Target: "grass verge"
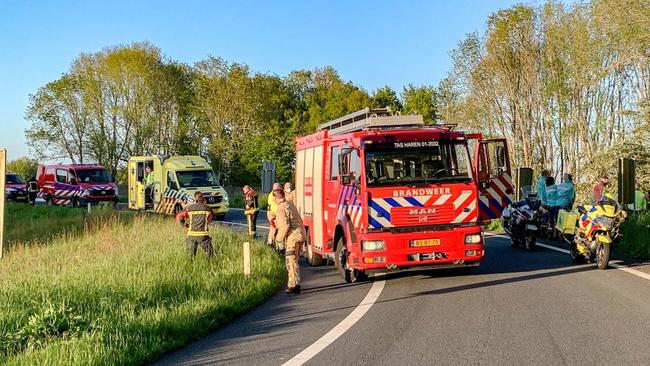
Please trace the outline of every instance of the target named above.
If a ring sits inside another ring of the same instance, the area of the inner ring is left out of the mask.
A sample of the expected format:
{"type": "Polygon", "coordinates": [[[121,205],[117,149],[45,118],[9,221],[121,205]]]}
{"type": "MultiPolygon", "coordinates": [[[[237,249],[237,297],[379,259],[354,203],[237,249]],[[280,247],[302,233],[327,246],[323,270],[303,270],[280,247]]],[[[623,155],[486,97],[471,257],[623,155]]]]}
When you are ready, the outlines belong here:
{"type": "MultiPolygon", "coordinates": [[[[19,203],[8,202],[6,206],[5,221],[5,236],[8,247],[19,243],[26,244],[39,242],[44,244],[49,239],[61,234],[79,234],[100,222],[114,213],[112,209],[106,209],[94,208],[91,214],[82,209],[72,209],[68,207],[39,205],[35,206],[19,203]]],[[[128,219],[130,216],[124,215],[120,219],[128,219]]]]}
{"type": "MultiPolygon", "coordinates": [[[[239,234],[221,229],[211,230],[217,257],[214,261],[201,254],[192,259],[185,250],[183,231],[167,217],[134,215],[114,214],[103,216],[93,229],[82,235],[78,231],[79,212],[70,212],[61,218],[63,222],[74,221],[66,230],[61,230],[44,245],[31,234],[23,236],[28,242],[16,241],[0,264],[0,364],[17,365],[132,365],[154,360],[167,352],[203,335],[249,310],[273,294],[286,278],[280,257],[260,243],[252,243],[252,274],[249,279],[243,275],[241,245],[245,238],[239,234]]],[[[56,220],[50,216],[45,220],[56,220]]]]}
{"type": "Polygon", "coordinates": [[[621,243],[617,250],[619,252],[625,255],[644,260],[650,259],[650,211],[638,214],[631,214],[628,219],[622,224],[621,231],[621,243]]]}

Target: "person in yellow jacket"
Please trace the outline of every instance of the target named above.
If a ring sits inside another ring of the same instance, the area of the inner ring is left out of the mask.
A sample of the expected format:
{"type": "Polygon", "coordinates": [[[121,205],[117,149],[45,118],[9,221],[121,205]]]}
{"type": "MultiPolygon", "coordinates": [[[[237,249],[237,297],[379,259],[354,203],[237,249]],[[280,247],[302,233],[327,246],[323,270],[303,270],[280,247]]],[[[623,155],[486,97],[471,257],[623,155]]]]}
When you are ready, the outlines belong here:
{"type": "Polygon", "coordinates": [[[283,190],[278,190],[273,192],[274,201],[278,204],[275,220],[277,228],[276,242],[281,242],[286,245],[285,258],[286,267],[288,272],[288,282],[286,292],[296,294],[300,293],[300,270],[298,261],[302,247],[306,240],[306,233],[303,222],[297,209],[293,204],[285,200],[285,195],[283,190]]]}
{"type": "MultiPolygon", "coordinates": [[[[275,224],[275,212],[278,206],[275,201],[273,194],[274,191],[278,190],[282,191],[282,186],[277,182],[273,184],[272,189],[267,198],[267,205],[268,203],[267,212],[267,218],[269,222],[270,226],[267,241],[268,246],[275,246],[275,238],[277,231],[275,224]]],[[[276,249],[283,250],[284,246],[279,249],[276,245],[276,249]]]]}

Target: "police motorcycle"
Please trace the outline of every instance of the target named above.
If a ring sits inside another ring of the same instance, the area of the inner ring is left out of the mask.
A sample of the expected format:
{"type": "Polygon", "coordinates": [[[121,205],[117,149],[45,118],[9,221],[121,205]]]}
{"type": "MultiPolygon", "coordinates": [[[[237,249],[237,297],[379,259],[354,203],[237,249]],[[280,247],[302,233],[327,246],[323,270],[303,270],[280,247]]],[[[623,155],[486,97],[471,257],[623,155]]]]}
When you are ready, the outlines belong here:
{"type": "Polygon", "coordinates": [[[530,192],[526,199],[509,205],[502,213],[501,222],[504,229],[511,238],[512,247],[524,246],[529,252],[536,248],[536,242],[539,230],[546,213],[546,208],[535,193],[530,192]]]}
{"type": "Polygon", "coordinates": [[[582,263],[585,259],[590,263],[596,263],[598,269],[606,269],[610,260],[612,245],[619,239],[621,223],[627,218],[627,214],[611,195],[607,194],[594,206],[577,206],[575,211],[569,213],[561,211],[558,220],[564,241],[570,245],[570,255],[574,263],[582,263]]]}

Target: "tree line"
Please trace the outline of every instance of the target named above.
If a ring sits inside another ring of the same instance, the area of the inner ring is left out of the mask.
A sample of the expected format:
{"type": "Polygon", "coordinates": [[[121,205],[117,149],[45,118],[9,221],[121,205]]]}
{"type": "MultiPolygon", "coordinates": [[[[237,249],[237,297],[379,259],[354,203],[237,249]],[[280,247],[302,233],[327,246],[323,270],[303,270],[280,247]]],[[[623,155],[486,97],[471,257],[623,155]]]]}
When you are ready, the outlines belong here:
{"type": "Polygon", "coordinates": [[[427,123],[459,123],[465,130],[480,131],[489,136],[506,136],[514,166],[552,169],[557,177],[566,172],[573,174],[583,197],[600,174],[615,177],[617,157],[633,157],[639,160],[637,176],[644,190],[650,188],[650,29],[650,2],[639,0],[594,0],[567,5],[551,0],[540,6],[518,5],[495,12],[487,19],[485,32],[468,34],[451,53],[453,67],[439,85],[407,86],[399,92],[388,86],[369,92],[353,82],[343,80],[333,67],[294,71],[282,76],[252,71],[247,65],[211,56],[192,65],[168,59],[157,47],[147,42],[109,47],[95,53],[81,54],[61,77],[43,86],[32,96],[26,114],[32,125],[26,132],[27,140],[38,158],[101,163],[120,178],[125,161],[132,155],[155,154],[197,154],[207,158],[227,184],[236,185],[258,181],[262,159],[277,162],[279,180],[291,179],[296,137],[315,131],[319,124],[366,107],[387,107],[404,114],[423,114],[427,123]]]}
{"type": "Polygon", "coordinates": [[[156,46],[145,42],[106,48],[98,52],[80,55],[61,77],[41,87],[32,95],[26,113],[31,125],[26,134],[29,145],[39,159],[55,160],[62,159],[75,163],[94,162],[105,166],[113,174],[123,178],[125,162],[133,155],[150,155],[196,154],[206,157],[227,184],[258,183],[262,160],[276,161],[278,180],[291,180],[296,137],[316,131],[319,124],[366,107],[390,106],[404,113],[423,113],[431,124],[436,118],[436,92],[433,86],[407,86],[400,95],[388,86],[371,93],[349,81],[344,81],[333,67],[294,71],[285,76],[254,72],[246,64],[228,62],[212,55],[192,66],[166,58],[156,46]]]}
{"type": "Polygon", "coordinates": [[[518,5],[496,12],[489,17],[485,33],[470,33],[452,53],[453,68],[440,84],[440,114],[446,121],[458,121],[467,128],[481,130],[490,135],[507,137],[515,165],[533,167],[538,173],[542,168],[552,169],[558,178],[564,173],[572,173],[578,183],[578,190],[583,199],[601,174],[616,178],[616,162],[619,157],[630,157],[638,160],[637,178],[643,189],[650,189],[650,51],[650,2],[642,0],[596,0],[567,5],[551,0],[540,6],[518,5]]]}

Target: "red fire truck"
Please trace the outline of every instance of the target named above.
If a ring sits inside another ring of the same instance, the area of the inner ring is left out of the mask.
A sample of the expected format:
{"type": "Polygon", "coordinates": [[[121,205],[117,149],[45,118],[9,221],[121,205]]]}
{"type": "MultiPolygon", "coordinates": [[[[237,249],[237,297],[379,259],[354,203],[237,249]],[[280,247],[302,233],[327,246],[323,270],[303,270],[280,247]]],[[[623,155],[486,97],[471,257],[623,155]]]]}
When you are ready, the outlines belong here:
{"type": "Polygon", "coordinates": [[[502,211],[513,199],[513,187],[506,143],[504,139],[485,139],[479,134],[467,134],[448,125],[425,126],[420,115],[393,115],[389,109],[371,109],[367,108],[321,125],[319,132],[298,139],[296,167],[296,203],[308,232],[306,255],[309,265],[321,265],[325,258],[332,260],[347,282],[363,279],[368,273],[398,270],[478,266],[484,255],[482,223],[500,217],[502,211]]]}

